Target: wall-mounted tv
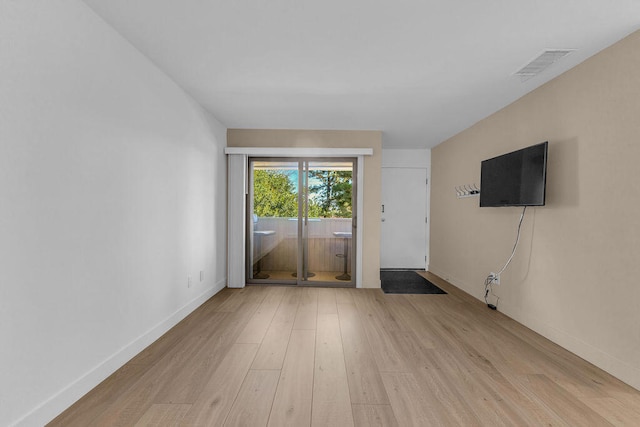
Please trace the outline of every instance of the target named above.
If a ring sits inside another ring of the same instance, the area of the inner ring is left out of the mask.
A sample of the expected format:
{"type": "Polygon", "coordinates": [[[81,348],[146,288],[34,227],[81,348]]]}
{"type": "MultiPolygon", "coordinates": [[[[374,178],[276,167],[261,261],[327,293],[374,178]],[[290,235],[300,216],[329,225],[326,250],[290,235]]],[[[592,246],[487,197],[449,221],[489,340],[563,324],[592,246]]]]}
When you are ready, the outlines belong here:
{"type": "Polygon", "coordinates": [[[544,142],[493,158],[482,161],[481,166],[480,207],[527,206],[545,206],[546,174],[548,142],[544,142]]]}

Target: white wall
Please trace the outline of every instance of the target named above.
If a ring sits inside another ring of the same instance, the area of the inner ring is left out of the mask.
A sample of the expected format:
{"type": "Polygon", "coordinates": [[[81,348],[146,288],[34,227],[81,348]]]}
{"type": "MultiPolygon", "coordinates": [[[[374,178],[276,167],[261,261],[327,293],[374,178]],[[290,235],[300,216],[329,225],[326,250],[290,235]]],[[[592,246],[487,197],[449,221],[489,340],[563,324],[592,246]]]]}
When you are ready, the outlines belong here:
{"type": "Polygon", "coordinates": [[[167,77],[93,13],[85,4],[75,0],[0,1],[0,349],[0,425],[43,425],[191,311],[225,284],[226,252],[226,160],[223,154],[226,129],[197,105],[167,77]],[[187,288],[187,276],[193,277],[193,286],[187,288]],[[204,270],[204,282],[199,281],[199,271],[204,270]]]}
{"type": "Polygon", "coordinates": [[[396,167],[425,168],[430,169],[431,163],[431,149],[382,149],[382,167],[396,167]]]}

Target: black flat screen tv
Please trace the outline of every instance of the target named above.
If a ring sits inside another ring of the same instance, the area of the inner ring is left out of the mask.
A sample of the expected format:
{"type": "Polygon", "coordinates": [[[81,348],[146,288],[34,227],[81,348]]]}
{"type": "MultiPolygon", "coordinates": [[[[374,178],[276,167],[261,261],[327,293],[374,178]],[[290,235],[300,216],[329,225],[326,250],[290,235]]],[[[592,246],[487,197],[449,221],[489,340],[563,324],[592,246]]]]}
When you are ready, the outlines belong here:
{"type": "Polygon", "coordinates": [[[480,207],[531,206],[545,206],[546,174],[548,142],[544,142],[493,158],[481,161],[480,207]]]}

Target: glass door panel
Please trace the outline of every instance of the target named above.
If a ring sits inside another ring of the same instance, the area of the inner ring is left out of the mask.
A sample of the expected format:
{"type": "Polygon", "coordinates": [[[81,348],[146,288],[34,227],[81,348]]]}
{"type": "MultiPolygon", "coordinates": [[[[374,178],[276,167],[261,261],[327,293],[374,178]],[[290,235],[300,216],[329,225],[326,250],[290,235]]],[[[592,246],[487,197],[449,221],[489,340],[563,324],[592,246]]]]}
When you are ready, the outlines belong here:
{"type": "Polygon", "coordinates": [[[352,273],[355,260],[353,248],[355,200],[355,160],[348,159],[251,159],[247,227],[247,277],[249,283],[280,283],[285,284],[351,286],[355,283],[352,273]]]}
{"type": "Polygon", "coordinates": [[[247,251],[247,278],[249,282],[256,280],[283,283],[296,283],[297,262],[299,249],[298,240],[299,193],[299,160],[251,160],[250,165],[250,187],[248,204],[247,236],[248,240],[247,251]]]}
{"type": "Polygon", "coordinates": [[[304,267],[308,273],[307,280],[311,282],[332,282],[336,284],[352,284],[352,255],[353,218],[352,214],[354,205],[353,178],[354,162],[350,160],[339,160],[325,159],[307,161],[305,171],[306,213],[303,246],[305,257],[304,267]]]}

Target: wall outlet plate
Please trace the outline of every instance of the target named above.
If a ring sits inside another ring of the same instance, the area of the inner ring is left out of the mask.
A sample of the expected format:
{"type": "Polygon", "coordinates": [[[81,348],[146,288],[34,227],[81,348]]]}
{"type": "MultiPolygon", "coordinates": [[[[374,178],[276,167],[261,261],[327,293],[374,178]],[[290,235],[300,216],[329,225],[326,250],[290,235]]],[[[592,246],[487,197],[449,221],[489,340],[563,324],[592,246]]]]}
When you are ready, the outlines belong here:
{"type": "Polygon", "coordinates": [[[492,276],[492,284],[495,285],[500,285],[500,275],[493,272],[491,272],[490,275],[491,278],[492,276]]]}
{"type": "Polygon", "coordinates": [[[191,286],[192,281],[190,275],[188,278],[187,285],[189,289],[191,286]]]}

